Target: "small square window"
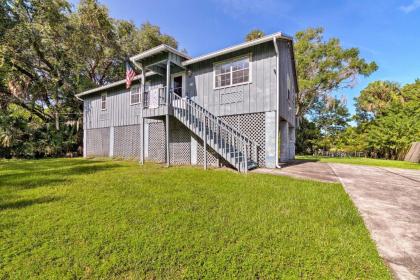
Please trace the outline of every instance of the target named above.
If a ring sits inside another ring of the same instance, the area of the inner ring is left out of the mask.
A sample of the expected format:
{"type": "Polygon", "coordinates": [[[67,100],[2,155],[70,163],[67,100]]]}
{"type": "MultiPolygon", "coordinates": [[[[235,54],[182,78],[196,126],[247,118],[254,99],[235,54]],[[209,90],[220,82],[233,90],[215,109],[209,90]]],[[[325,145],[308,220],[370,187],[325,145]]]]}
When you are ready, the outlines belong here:
{"type": "Polygon", "coordinates": [[[101,110],[106,110],[106,108],[107,94],[105,93],[101,95],[101,110]]]}
{"type": "Polygon", "coordinates": [[[132,105],[140,103],[140,88],[139,86],[135,86],[130,89],[130,104],[132,105]]]}

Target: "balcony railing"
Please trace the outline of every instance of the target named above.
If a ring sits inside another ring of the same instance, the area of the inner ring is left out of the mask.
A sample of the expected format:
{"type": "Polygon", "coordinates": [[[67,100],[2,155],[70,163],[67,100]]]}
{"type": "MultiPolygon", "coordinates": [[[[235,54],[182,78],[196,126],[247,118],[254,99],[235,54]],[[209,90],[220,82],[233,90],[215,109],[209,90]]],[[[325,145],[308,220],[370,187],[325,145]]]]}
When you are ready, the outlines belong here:
{"type": "Polygon", "coordinates": [[[158,108],[158,107],[167,105],[166,98],[166,87],[160,87],[158,88],[146,91],[143,94],[143,108],[158,108]]]}

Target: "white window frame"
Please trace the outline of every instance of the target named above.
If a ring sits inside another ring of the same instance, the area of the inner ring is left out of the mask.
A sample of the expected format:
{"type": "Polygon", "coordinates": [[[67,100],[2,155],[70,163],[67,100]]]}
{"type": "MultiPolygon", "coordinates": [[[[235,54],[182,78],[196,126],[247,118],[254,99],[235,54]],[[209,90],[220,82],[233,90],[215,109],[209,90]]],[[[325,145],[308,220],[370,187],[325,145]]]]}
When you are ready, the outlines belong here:
{"type": "Polygon", "coordinates": [[[140,85],[135,85],[130,88],[130,105],[136,105],[141,103],[141,89],[140,85]],[[134,102],[133,104],[132,100],[132,96],[137,94],[139,98],[138,97],[138,102],[134,102]],[[133,94],[133,90],[136,89],[137,89],[137,93],[133,94]]]}
{"type": "Polygon", "coordinates": [[[102,93],[101,96],[101,104],[100,102],[101,110],[103,111],[107,110],[107,93],[102,93]],[[105,100],[103,100],[103,97],[105,97],[105,100]],[[102,105],[105,104],[105,106],[102,105]]]}
{"type": "Polygon", "coordinates": [[[237,86],[248,84],[252,83],[252,53],[248,53],[250,54],[234,57],[226,60],[220,61],[213,63],[213,89],[219,89],[237,86]],[[231,63],[238,60],[245,59],[243,58],[248,58],[249,60],[249,71],[248,75],[249,77],[248,81],[240,83],[232,84],[233,77],[232,73],[232,65],[230,68],[230,84],[228,85],[216,87],[216,66],[223,64],[226,64],[231,63]]]}

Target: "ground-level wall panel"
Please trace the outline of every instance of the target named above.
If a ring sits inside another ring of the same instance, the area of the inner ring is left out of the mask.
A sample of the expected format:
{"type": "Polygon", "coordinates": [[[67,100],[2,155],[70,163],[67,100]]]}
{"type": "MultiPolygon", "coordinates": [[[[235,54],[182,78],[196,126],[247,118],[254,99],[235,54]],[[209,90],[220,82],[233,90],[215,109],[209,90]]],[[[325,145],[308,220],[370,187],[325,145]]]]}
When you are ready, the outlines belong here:
{"type": "Polygon", "coordinates": [[[91,129],[85,130],[87,135],[86,136],[86,156],[90,156],[107,157],[109,156],[110,146],[110,129],[109,127],[107,128],[103,128],[91,129]]]}

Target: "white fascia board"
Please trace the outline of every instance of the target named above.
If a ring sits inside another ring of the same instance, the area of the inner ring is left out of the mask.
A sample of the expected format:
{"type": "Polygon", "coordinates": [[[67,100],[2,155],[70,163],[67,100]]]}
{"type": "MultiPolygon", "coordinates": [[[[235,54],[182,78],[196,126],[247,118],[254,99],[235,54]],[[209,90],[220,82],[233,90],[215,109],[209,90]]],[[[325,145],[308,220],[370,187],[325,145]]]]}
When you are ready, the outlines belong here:
{"type": "Polygon", "coordinates": [[[191,57],[190,57],[184,53],[181,52],[167,45],[163,44],[158,46],[141,53],[131,57],[130,60],[134,62],[159,53],[166,51],[174,53],[186,59],[191,59],[191,57]]]}
{"type": "Polygon", "coordinates": [[[214,52],[194,58],[186,61],[182,62],[183,66],[185,66],[209,59],[226,54],[233,52],[263,43],[272,41],[274,38],[278,38],[292,41],[294,39],[293,38],[280,32],[279,32],[248,42],[247,42],[233,46],[214,52]]]}
{"type": "MultiPolygon", "coordinates": [[[[125,78],[124,80],[117,81],[106,85],[88,90],[78,94],[76,94],[76,97],[80,98],[80,97],[84,96],[101,91],[112,88],[122,85],[126,83],[126,82],[125,78]]],[[[135,81],[141,79],[141,75],[136,75],[133,79],[133,81],[135,81]]],[[[146,75],[146,77],[151,76],[157,74],[153,72],[147,72],[146,75]]]]}

